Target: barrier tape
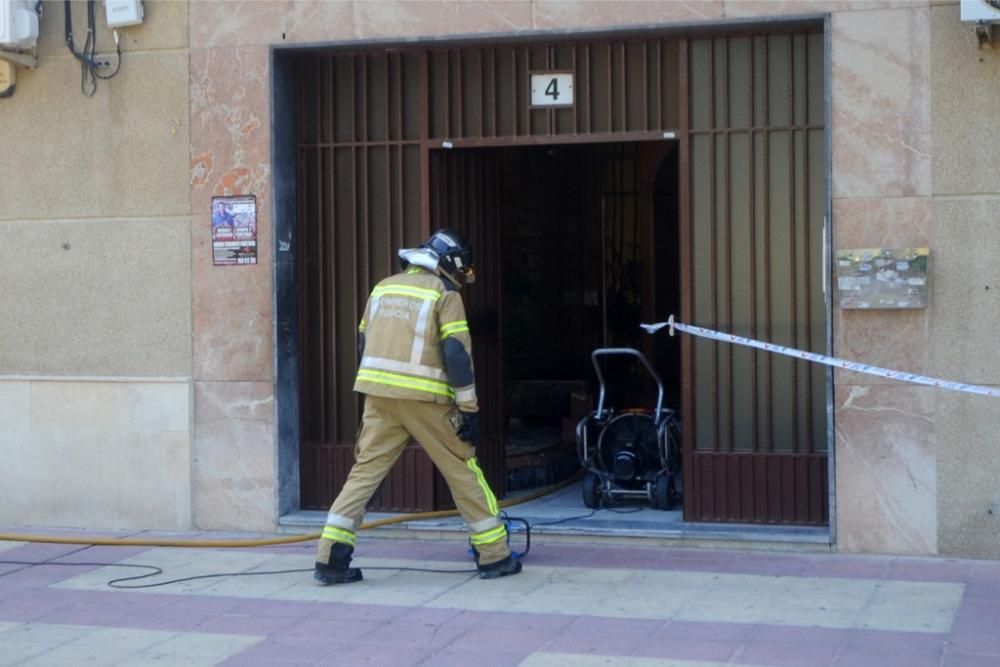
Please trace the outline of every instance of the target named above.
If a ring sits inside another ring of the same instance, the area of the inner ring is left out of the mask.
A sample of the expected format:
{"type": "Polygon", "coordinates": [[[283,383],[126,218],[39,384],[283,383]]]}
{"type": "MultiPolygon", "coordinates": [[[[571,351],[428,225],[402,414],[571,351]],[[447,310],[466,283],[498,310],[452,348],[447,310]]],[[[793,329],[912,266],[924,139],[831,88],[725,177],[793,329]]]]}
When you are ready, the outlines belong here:
{"type": "Polygon", "coordinates": [[[1000,388],[956,382],[902,372],[837,358],[720,332],[705,328],[676,322],[672,314],[667,321],[653,324],[640,324],[641,328],[651,334],[667,326],[672,337],[675,329],[689,334],[722,342],[747,346],[795,358],[814,362],[837,368],[878,376],[885,378],[951,390],[995,397],[1000,397],[1000,388]]]}

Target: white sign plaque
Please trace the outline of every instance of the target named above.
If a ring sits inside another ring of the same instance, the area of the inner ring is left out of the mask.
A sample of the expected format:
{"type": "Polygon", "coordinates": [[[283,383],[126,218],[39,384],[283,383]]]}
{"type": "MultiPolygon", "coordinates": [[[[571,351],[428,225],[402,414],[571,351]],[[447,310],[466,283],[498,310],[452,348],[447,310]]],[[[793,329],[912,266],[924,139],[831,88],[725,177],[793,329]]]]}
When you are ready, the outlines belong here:
{"type": "Polygon", "coordinates": [[[574,76],[572,72],[543,72],[539,73],[532,73],[530,78],[531,88],[531,107],[565,107],[574,105],[574,76]]]}

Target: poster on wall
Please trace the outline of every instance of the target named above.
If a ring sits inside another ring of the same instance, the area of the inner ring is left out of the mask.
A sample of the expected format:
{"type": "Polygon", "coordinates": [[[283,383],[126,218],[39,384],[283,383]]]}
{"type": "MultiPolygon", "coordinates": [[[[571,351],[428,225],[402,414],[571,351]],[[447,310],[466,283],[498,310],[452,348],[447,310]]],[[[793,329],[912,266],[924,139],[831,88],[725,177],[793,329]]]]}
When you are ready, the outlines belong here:
{"type": "Polygon", "coordinates": [[[212,228],[213,264],[217,266],[236,265],[252,265],[257,263],[257,227],[255,195],[244,196],[212,197],[212,228]]]}

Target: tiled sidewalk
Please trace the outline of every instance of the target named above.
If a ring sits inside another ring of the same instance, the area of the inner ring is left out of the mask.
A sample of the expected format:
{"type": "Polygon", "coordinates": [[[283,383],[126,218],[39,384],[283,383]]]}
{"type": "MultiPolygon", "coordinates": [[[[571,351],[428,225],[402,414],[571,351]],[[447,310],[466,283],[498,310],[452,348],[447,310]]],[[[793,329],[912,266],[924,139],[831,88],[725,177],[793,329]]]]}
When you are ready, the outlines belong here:
{"type": "MultiPolygon", "coordinates": [[[[1000,665],[1000,562],[611,546],[600,544],[534,543],[521,576],[482,582],[469,573],[472,564],[461,541],[381,539],[364,535],[355,562],[365,570],[365,581],[347,586],[318,587],[308,572],[197,579],[154,588],[123,590],[107,587],[108,580],[145,573],[117,566],[0,565],[0,665],[314,665],[577,665],[838,665],[973,666],[1000,665]],[[408,567],[450,570],[447,574],[410,571],[408,567]]],[[[163,574],[133,582],[140,584],[215,573],[311,569],[313,544],[246,549],[95,547],[0,542],[0,560],[146,564],[163,568],[163,574]]]]}

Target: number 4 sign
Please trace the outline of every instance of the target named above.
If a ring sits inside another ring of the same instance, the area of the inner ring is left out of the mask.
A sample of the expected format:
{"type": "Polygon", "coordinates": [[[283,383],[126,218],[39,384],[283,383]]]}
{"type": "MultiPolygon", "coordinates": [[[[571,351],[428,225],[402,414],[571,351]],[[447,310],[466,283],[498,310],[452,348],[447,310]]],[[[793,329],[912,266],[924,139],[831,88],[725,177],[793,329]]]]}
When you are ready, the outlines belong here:
{"type": "Polygon", "coordinates": [[[541,72],[531,74],[530,80],[531,86],[531,107],[568,107],[574,105],[574,76],[572,72],[541,72]]]}

